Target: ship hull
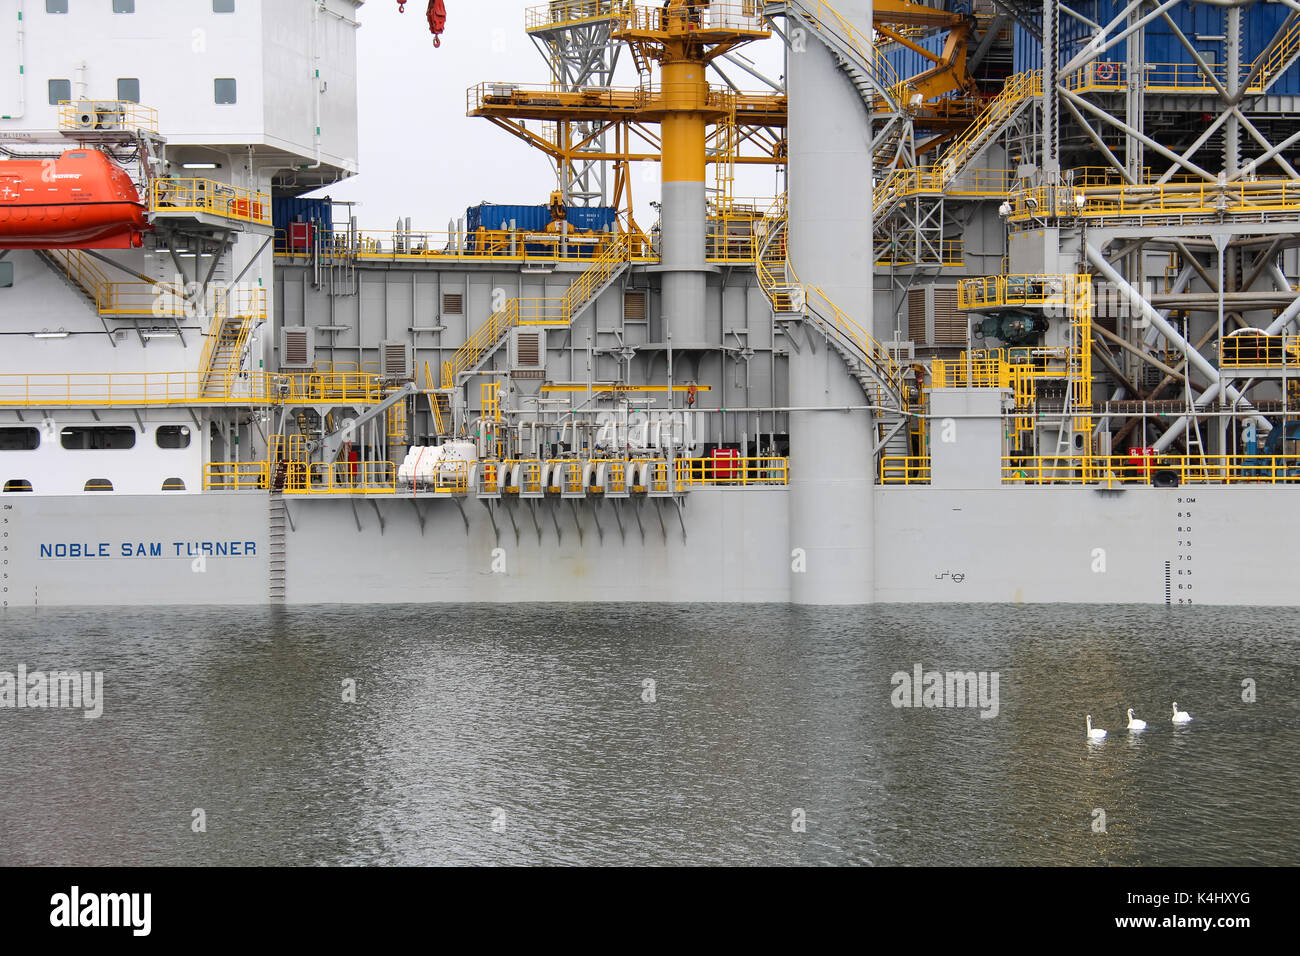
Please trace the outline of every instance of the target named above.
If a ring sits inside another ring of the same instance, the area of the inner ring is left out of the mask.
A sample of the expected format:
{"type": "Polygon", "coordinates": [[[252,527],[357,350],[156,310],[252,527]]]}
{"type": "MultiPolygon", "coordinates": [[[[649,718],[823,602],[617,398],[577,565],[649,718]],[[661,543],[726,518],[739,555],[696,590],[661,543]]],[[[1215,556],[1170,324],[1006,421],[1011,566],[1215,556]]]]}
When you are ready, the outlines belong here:
{"type": "MultiPolygon", "coordinates": [[[[70,605],[266,604],[280,593],[288,604],[600,601],[768,603],[791,601],[793,575],[821,571],[807,562],[816,542],[795,541],[789,529],[786,488],[693,490],[679,512],[672,500],[495,502],[437,499],[287,498],[282,551],[269,531],[270,498],[246,493],[175,496],[7,496],[3,503],[4,603],[9,608],[70,605]]],[[[1203,487],[1167,489],[1136,486],[1119,490],[1011,487],[981,491],[876,488],[876,580],[839,593],[833,603],[901,602],[1300,605],[1300,590],[1289,582],[1284,542],[1295,526],[1287,488],[1203,487]]]]}

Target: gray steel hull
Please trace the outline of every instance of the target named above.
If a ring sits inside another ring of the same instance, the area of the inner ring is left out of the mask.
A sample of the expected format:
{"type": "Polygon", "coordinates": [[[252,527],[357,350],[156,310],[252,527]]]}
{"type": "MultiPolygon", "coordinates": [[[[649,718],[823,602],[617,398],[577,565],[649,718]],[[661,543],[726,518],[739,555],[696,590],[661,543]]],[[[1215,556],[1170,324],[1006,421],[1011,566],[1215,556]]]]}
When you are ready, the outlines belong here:
{"type": "MultiPolygon", "coordinates": [[[[288,498],[282,588],[287,604],[510,601],[787,602],[797,574],[818,574],[816,542],[797,541],[789,526],[789,493],[785,488],[717,489],[692,490],[679,511],[671,499],[498,501],[406,499],[288,498]]],[[[1297,605],[1300,600],[1285,554],[1299,527],[1290,487],[1189,487],[1166,489],[1132,485],[1121,490],[1060,487],[1011,487],[983,491],[876,487],[875,587],[835,595],[835,603],[906,602],[1043,602],[1297,605]]],[[[273,567],[266,495],[234,493],[179,496],[6,496],[1,505],[4,606],[268,604],[273,567]]]]}

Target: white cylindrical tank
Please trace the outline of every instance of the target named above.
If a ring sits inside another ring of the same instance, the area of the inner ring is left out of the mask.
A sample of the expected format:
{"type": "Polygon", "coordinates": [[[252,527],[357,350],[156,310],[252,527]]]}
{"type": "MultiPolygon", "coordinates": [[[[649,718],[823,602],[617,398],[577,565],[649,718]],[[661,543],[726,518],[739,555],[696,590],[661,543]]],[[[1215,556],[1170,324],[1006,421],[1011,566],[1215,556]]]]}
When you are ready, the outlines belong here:
{"type": "MultiPolygon", "coordinates": [[[[788,54],[789,120],[789,253],[801,282],[822,287],[829,297],[864,328],[872,330],[872,178],[871,129],[868,107],[829,49],[816,35],[795,36],[795,22],[791,21],[792,46],[788,54]]],[[[791,601],[800,604],[860,604],[874,601],[874,415],[865,411],[804,411],[790,413],[791,452],[789,529],[791,601]]],[[[792,350],[789,360],[789,398],[791,407],[867,405],[867,398],[833,348],[792,350]]],[[[871,0],[837,0],[835,6],[866,38],[872,35],[871,0]]]]}

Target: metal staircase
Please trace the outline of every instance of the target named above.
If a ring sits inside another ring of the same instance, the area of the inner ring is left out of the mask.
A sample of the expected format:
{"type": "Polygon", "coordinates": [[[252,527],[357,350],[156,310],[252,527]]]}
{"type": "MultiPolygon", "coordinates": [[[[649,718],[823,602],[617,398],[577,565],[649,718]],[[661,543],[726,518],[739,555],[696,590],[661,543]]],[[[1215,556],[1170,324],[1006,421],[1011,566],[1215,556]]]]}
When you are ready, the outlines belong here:
{"type": "Polygon", "coordinates": [[[841,357],[871,403],[879,406],[877,452],[902,456],[909,455],[907,391],[902,372],[892,355],[866,330],[835,304],[821,288],[800,283],[787,257],[788,222],[785,197],[781,197],[765,219],[770,227],[756,250],[755,264],[760,286],[769,300],[778,319],[808,321],[841,357]]]}
{"type": "Polygon", "coordinates": [[[36,256],[98,312],[100,311],[100,288],[109,284],[109,279],[93,260],[83,252],[75,250],[60,250],[32,249],[36,256]]]}
{"type": "Polygon", "coordinates": [[[828,4],[817,0],[784,0],[765,4],[764,13],[767,18],[783,16],[795,20],[822,39],[871,112],[898,112],[906,96],[906,89],[896,72],[869,37],[863,33],[828,4]]]}
{"type": "Polygon", "coordinates": [[[1006,80],[1003,89],[976,117],[970,126],[945,152],[939,163],[931,167],[898,168],[878,181],[873,198],[874,214],[878,221],[893,210],[903,198],[920,193],[941,194],[954,183],[997,137],[1001,135],[1026,107],[1042,95],[1042,71],[1035,70],[1013,75],[1006,80]]]}
{"type": "Polygon", "coordinates": [[[520,325],[548,327],[569,327],[601,293],[619,279],[629,266],[629,245],[626,237],[620,236],[572,283],[563,297],[512,299],[475,331],[442,367],[442,388],[456,387],[458,377],[475,373],[506,340],[509,330],[520,325]]]}

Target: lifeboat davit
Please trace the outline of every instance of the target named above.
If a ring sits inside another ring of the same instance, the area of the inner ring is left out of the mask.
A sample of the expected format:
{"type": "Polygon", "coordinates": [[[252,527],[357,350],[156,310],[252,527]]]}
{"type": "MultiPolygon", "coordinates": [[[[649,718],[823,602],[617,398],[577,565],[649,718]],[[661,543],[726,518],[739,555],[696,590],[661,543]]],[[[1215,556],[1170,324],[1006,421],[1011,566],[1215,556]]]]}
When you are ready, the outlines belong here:
{"type": "Polygon", "coordinates": [[[150,228],[146,215],[146,208],[129,176],[103,153],[93,149],[67,150],[58,160],[11,160],[0,162],[0,249],[129,249],[143,245],[142,234],[150,228]]]}

